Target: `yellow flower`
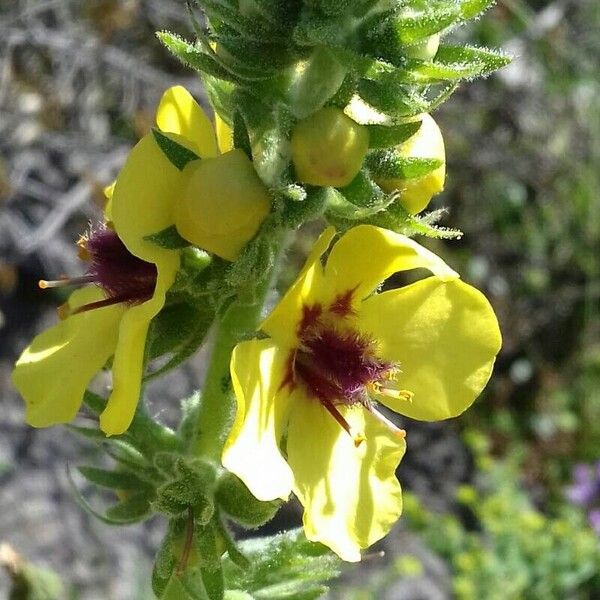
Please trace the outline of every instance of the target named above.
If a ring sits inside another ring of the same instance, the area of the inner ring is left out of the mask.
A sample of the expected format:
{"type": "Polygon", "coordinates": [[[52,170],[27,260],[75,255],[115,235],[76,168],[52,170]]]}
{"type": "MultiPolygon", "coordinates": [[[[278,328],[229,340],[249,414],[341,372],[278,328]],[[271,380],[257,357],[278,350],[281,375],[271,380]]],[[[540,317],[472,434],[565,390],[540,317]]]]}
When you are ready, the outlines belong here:
{"type": "MultiPolygon", "coordinates": [[[[112,392],[100,420],[100,428],[109,435],[120,434],[130,426],[140,394],[146,337],[150,322],[162,308],[179,266],[179,252],[164,249],[146,240],[146,236],[159,232],[173,224],[173,205],[182,180],[182,173],[172,165],[157,145],[152,134],[148,134],[132,150],[113,187],[106,190],[110,201],[105,213],[113,228],[103,227],[91,232],[81,243],[82,256],[90,261],[90,269],[85,277],[55,282],[41,282],[42,286],[94,284],[74,292],[70,297],[60,322],[36,337],[19,358],[12,376],[14,384],[26,402],[26,421],[36,428],[70,421],[76,415],[89,382],[112,356],[112,392]]],[[[157,113],[157,123],[160,129],[184,143],[202,157],[217,155],[217,142],[210,122],[186,90],[176,86],[164,94],[157,113]]]]}
{"type": "Polygon", "coordinates": [[[401,491],[394,472],[405,451],[404,434],[376,409],[376,402],[413,419],[436,420],[456,416],[470,406],[487,382],[502,341],[495,315],[484,295],[464,282],[438,257],[409,238],[383,229],[365,225],[349,230],[332,248],[324,267],[320,259],[328,249],[334,233],[330,227],[321,235],[295,283],[260,327],[266,338],[242,342],[235,348],[230,364],[238,411],[223,453],[223,465],[242,479],[258,500],[286,499],[292,490],[304,506],[304,526],[308,538],[326,544],[347,561],[360,561],[360,551],[384,536],[402,512],[401,491]],[[378,286],[392,273],[419,268],[428,269],[433,275],[399,289],[376,293],[378,286]]]}

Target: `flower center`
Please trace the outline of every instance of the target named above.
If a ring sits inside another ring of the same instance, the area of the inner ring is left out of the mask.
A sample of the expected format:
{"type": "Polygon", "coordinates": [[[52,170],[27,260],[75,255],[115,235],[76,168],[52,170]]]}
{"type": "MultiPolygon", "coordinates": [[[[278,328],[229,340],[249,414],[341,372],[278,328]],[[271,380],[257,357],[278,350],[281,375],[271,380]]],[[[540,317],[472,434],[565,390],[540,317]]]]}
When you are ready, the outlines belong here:
{"type": "Polygon", "coordinates": [[[157,273],[156,266],[131,254],[119,237],[112,229],[102,225],[82,237],[78,242],[80,258],[90,262],[85,276],[73,278],[64,278],[54,281],[41,280],[38,285],[43,289],[67,286],[79,286],[89,284],[94,284],[102,288],[107,297],[102,300],[81,306],[67,314],[63,307],[61,316],[65,317],[69,314],[74,314],[119,303],[136,304],[143,303],[152,297],[156,285],[157,273]]]}
{"type": "Polygon", "coordinates": [[[410,393],[396,390],[392,378],[397,369],[396,365],[378,357],[376,341],[355,329],[352,322],[351,297],[352,291],[334,301],[325,312],[320,305],[305,306],[303,318],[299,328],[299,346],[291,354],[289,372],[284,383],[293,386],[301,384],[309,397],[316,398],[354,440],[357,447],[365,438],[355,432],[337,408],[341,405],[347,406],[360,405],[401,435],[405,434],[374,408],[372,398],[374,394],[398,395],[410,400],[410,393]]]}

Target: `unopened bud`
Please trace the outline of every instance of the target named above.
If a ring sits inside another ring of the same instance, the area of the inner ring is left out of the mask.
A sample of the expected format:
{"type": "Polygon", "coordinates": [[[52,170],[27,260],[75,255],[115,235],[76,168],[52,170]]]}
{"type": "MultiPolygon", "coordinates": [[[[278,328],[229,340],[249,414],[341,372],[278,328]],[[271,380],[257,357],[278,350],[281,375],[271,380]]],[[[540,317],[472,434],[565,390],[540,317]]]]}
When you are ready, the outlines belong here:
{"type": "Polygon", "coordinates": [[[368,130],[351,119],[339,108],[327,107],[298,122],[294,128],[291,139],[293,161],[298,182],[319,186],[343,187],[349,184],[360,170],[368,149],[369,139],[368,130]]]}
{"type": "Polygon", "coordinates": [[[255,234],[269,212],[271,203],[269,192],[257,175],[251,162],[242,150],[236,149],[217,157],[189,163],[184,170],[188,177],[186,188],[176,204],[175,211],[175,222],[178,233],[185,239],[197,246],[228,260],[235,260],[243,247],[255,234]]]}

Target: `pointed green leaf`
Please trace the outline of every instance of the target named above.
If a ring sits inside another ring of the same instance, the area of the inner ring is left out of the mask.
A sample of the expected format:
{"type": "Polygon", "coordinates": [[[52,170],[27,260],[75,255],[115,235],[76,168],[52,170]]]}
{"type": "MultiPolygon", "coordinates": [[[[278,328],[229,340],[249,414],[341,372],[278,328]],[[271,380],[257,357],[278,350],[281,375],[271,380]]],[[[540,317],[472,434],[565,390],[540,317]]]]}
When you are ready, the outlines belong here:
{"type": "Polygon", "coordinates": [[[148,488],[147,484],[136,477],[130,472],[120,472],[107,470],[89,466],[79,466],[78,470],[84,478],[98,486],[115,490],[139,490],[142,488],[148,488]]]}
{"type": "Polygon", "coordinates": [[[276,188],[282,185],[285,171],[290,167],[291,152],[289,140],[293,120],[288,111],[282,106],[269,106],[249,94],[240,91],[238,98],[238,103],[247,128],[251,144],[254,166],[259,176],[267,186],[276,188]]]}
{"type": "Polygon", "coordinates": [[[203,311],[196,312],[196,318],[191,329],[182,331],[188,336],[182,343],[175,348],[173,356],[163,365],[145,376],[143,381],[148,382],[175,368],[184,362],[194,354],[203,343],[210,328],[214,320],[215,313],[214,309],[210,304],[206,303],[203,311]]]}
{"type": "Polygon", "coordinates": [[[399,145],[414,135],[419,129],[421,125],[421,121],[410,121],[412,122],[396,125],[366,125],[369,132],[369,146],[371,149],[376,148],[387,148],[399,145]]]}
{"type": "Polygon", "coordinates": [[[325,590],[324,582],[337,576],[341,566],[341,560],[322,545],[308,542],[299,529],[268,538],[257,538],[240,543],[240,547],[251,560],[250,568],[242,569],[233,564],[229,559],[224,559],[224,568],[228,588],[247,592],[254,598],[274,599],[293,598],[318,598],[325,590]]]}
{"type": "MultiPolygon", "coordinates": [[[[158,145],[165,155],[174,166],[181,171],[182,171],[187,164],[194,160],[198,160],[200,157],[195,153],[153,127],[152,131],[154,138],[158,145]]],[[[152,235],[158,235],[164,232],[160,232],[152,235]]]]}
{"type": "Polygon", "coordinates": [[[303,63],[301,68],[297,67],[290,81],[286,81],[286,101],[291,111],[297,119],[301,119],[306,117],[324,106],[337,92],[345,79],[347,72],[347,67],[340,63],[335,54],[326,47],[317,47],[303,63]]]}
{"type": "Polygon", "coordinates": [[[369,153],[365,162],[365,166],[378,178],[395,179],[395,178],[408,179],[419,178],[440,167],[444,163],[437,159],[406,157],[402,156],[397,152],[393,150],[376,150],[369,153]]]}
{"type": "Polygon", "coordinates": [[[116,523],[123,524],[128,524],[141,521],[151,516],[150,507],[150,500],[146,492],[134,495],[119,503],[107,509],[106,513],[106,517],[116,523]]]}
{"type": "Polygon", "coordinates": [[[212,76],[216,78],[238,83],[238,80],[229,72],[222,67],[210,56],[206,54],[194,45],[167,31],[161,31],[156,34],[159,40],[166,46],[169,51],[185,65],[195,70],[212,76]]]}
{"type": "Polygon", "coordinates": [[[210,600],[224,600],[225,584],[223,570],[219,564],[216,569],[206,569],[208,568],[201,569],[202,579],[206,593],[209,599],[210,600]]]}
{"type": "Polygon", "coordinates": [[[285,23],[279,20],[275,22],[270,20],[250,18],[241,13],[237,5],[233,6],[227,6],[220,0],[196,0],[197,4],[209,18],[213,26],[217,26],[219,22],[236,32],[244,39],[257,42],[261,42],[267,39],[282,41],[286,41],[285,23]]]}
{"type": "Polygon", "coordinates": [[[409,88],[397,82],[389,80],[378,81],[363,79],[358,86],[358,92],[364,101],[383,113],[390,113],[397,117],[413,116],[426,111],[428,107],[428,103],[425,98],[409,88]]]}
{"type": "Polygon", "coordinates": [[[404,15],[393,19],[392,26],[394,32],[399,42],[403,44],[414,44],[442,31],[460,18],[460,9],[456,6],[446,6],[437,10],[414,14],[408,13],[404,15]]]}
{"type": "Polygon", "coordinates": [[[496,3],[496,0],[462,0],[460,7],[461,16],[463,20],[467,20],[475,18],[487,10],[496,3]]]}
{"type": "Polygon", "coordinates": [[[502,51],[470,46],[456,46],[444,45],[440,47],[436,56],[436,63],[444,64],[452,66],[457,64],[478,65],[478,70],[477,75],[484,75],[508,65],[512,61],[511,57],[502,51]]]}

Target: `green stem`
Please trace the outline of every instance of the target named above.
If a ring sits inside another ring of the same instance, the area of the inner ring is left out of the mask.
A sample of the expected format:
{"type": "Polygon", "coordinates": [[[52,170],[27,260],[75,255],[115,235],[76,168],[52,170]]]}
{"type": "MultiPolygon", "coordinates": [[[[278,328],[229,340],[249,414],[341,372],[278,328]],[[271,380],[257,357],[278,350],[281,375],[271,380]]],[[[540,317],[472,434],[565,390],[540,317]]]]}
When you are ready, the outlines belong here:
{"type": "Polygon", "coordinates": [[[235,400],[231,389],[230,362],[233,349],[243,336],[256,331],[261,319],[261,314],[267,295],[271,288],[278,271],[281,256],[284,246],[284,234],[278,234],[272,243],[275,259],[269,272],[262,278],[259,284],[246,294],[240,294],[227,309],[218,322],[215,340],[203,390],[194,447],[194,453],[219,463],[225,440],[229,432],[235,411],[235,400]]]}

